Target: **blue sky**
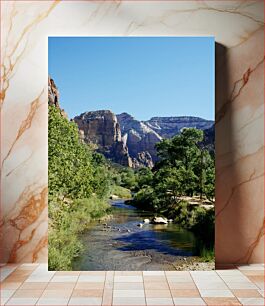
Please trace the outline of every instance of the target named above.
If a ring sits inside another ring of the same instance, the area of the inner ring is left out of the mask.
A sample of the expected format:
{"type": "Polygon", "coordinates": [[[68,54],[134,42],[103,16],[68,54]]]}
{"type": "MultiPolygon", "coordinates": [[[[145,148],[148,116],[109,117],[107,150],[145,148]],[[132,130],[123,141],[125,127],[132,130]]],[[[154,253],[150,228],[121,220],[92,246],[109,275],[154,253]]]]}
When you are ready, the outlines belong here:
{"type": "Polygon", "coordinates": [[[127,112],[139,120],[146,120],[156,116],[178,116],[185,115],[196,116],[208,119],[214,119],[214,37],[49,37],[48,70],[60,90],[60,103],[71,118],[85,111],[105,109],[109,109],[116,113],[127,112]]]}

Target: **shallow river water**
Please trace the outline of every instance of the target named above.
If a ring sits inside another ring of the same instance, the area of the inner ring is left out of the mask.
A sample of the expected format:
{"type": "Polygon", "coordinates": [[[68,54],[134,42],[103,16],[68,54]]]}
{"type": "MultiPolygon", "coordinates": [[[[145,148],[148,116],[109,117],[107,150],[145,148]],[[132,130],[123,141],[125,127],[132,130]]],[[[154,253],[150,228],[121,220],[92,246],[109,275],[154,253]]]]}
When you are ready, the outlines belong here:
{"type": "Polygon", "coordinates": [[[96,222],[92,223],[86,232],[81,236],[85,249],[81,256],[76,259],[73,266],[74,270],[129,270],[133,271],[140,270],[174,270],[174,263],[181,258],[192,256],[196,239],[192,233],[182,228],[178,225],[170,223],[166,225],[158,224],[144,224],[141,228],[136,225],[142,222],[144,218],[151,218],[154,216],[151,212],[141,211],[132,206],[124,204],[123,200],[111,201],[113,218],[109,221],[100,223],[96,222]]]}

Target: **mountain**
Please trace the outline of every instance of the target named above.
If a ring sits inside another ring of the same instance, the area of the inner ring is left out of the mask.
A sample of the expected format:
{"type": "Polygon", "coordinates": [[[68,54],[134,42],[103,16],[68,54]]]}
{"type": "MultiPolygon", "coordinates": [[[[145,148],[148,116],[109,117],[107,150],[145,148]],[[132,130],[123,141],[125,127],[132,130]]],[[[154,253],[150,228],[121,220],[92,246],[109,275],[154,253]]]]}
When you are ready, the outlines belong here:
{"type": "Polygon", "coordinates": [[[127,113],[116,115],[121,128],[122,136],[128,147],[130,156],[135,157],[139,151],[143,152],[147,152],[151,155],[153,162],[157,161],[157,157],[155,148],[155,144],[165,138],[170,138],[180,133],[183,128],[196,128],[206,131],[204,140],[202,144],[211,150],[214,150],[214,121],[191,116],[167,117],[154,117],[146,121],[139,121],[137,120],[127,113]]]}
{"type": "Polygon", "coordinates": [[[129,155],[128,148],[123,140],[122,141],[120,126],[118,122],[117,118],[115,114],[108,110],[101,110],[95,111],[85,112],[77,116],[73,119],[77,124],[80,131],[81,131],[84,142],[95,145],[98,151],[103,154],[108,158],[112,159],[113,161],[125,166],[132,167],[132,160],[129,155]]]}
{"type": "Polygon", "coordinates": [[[202,119],[203,118],[186,116],[178,117],[154,117],[146,121],[141,121],[137,120],[128,113],[123,113],[116,115],[112,112],[108,110],[101,110],[99,111],[92,111],[83,113],[73,119],[77,124],[85,142],[96,145],[98,151],[102,153],[108,158],[117,163],[134,168],[145,166],[152,168],[154,164],[158,159],[156,153],[155,144],[165,138],[170,138],[180,133],[181,129],[185,127],[192,127],[204,130],[206,131],[203,144],[212,151],[214,147],[214,121],[202,119]]]}
{"type": "MultiPolygon", "coordinates": [[[[77,123],[79,130],[80,138],[85,142],[93,145],[97,150],[111,160],[124,166],[135,168],[146,166],[152,168],[154,164],[158,159],[156,155],[155,144],[165,138],[170,138],[180,133],[181,129],[185,127],[191,127],[204,130],[204,139],[201,145],[207,148],[209,151],[214,152],[214,138],[215,136],[214,121],[204,119],[197,117],[185,116],[173,117],[154,117],[146,121],[139,121],[126,112],[116,115],[109,110],[92,111],[85,112],[71,119],[77,123]]],[[[49,105],[53,105],[59,109],[62,116],[68,119],[66,112],[60,106],[59,96],[60,97],[58,89],[53,79],[48,77],[48,101],[49,105]]]]}
{"type": "Polygon", "coordinates": [[[154,117],[147,121],[145,121],[146,126],[147,125],[153,130],[158,133],[161,137],[166,138],[170,138],[177,134],[179,134],[182,128],[188,127],[191,128],[195,128],[203,130],[210,128],[214,123],[214,121],[210,120],[203,119],[198,117],[186,116],[181,116],[175,117],[171,116],[173,117],[154,117]]]}
{"type": "Polygon", "coordinates": [[[155,144],[163,139],[158,133],[148,126],[145,122],[137,120],[130,115],[126,113],[118,114],[117,118],[121,128],[122,138],[123,136],[124,141],[128,147],[131,156],[137,159],[139,152],[145,152],[145,154],[149,153],[153,161],[156,161],[156,155],[155,144]]]}

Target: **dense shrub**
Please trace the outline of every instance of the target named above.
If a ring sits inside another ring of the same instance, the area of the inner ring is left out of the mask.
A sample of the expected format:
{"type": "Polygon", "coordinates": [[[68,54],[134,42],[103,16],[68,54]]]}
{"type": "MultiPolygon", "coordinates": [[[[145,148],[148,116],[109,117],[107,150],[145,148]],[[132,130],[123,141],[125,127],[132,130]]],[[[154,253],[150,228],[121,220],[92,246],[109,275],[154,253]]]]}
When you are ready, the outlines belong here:
{"type": "Polygon", "coordinates": [[[120,198],[124,199],[128,199],[132,197],[131,191],[128,189],[117,185],[113,185],[112,190],[112,194],[118,196],[120,198]]]}
{"type": "Polygon", "coordinates": [[[80,141],[77,125],[73,122],[70,122],[60,114],[60,110],[53,106],[49,106],[48,143],[48,150],[49,162],[48,166],[49,200],[49,269],[60,270],[71,269],[72,260],[82,251],[82,245],[78,236],[88,225],[91,220],[100,217],[105,214],[109,206],[106,200],[109,195],[112,186],[111,175],[108,169],[108,165],[103,156],[95,152],[87,145],[80,141]]]}
{"type": "Polygon", "coordinates": [[[50,227],[49,234],[49,256],[48,260],[49,264],[49,269],[54,270],[71,270],[72,260],[83,250],[83,246],[78,237],[78,234],[88,227],[91,220],[100,218],[105,214],[109,207],[105,200],[100,199],[95,196],[91,196],[90,198],[78,199],[73,201],[69,200],[66,202],[62,200],[52,201],[49,204],[50,227]]]}

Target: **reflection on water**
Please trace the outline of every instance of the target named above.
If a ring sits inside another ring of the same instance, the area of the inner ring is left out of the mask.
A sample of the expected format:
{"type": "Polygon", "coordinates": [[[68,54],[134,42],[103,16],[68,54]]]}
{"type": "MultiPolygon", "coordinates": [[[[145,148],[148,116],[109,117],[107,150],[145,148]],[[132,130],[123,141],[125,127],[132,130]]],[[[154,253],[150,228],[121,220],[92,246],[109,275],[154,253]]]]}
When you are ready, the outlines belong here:
{"type": "Polygon", "coordinates": [[[178,225],[170,223],[165,225],[161,224],[154,225],[152,224],[145,224],[141,227],[137,226],[144,219],[153,217],[152,213],[139,210],[129,205],[125,205],[123,200],[112,201],[112,211],[113,219],[105,226],[100,223],[92,223],[89,229],[81,236],[85,246],[85,250],[81,257],[78,258],[74,264],[74,270],[170,270],[174,269],[172,263],[181,257],[192,256],[195,243],[195,239],[192,233],[182,228],[178,225]]]}

